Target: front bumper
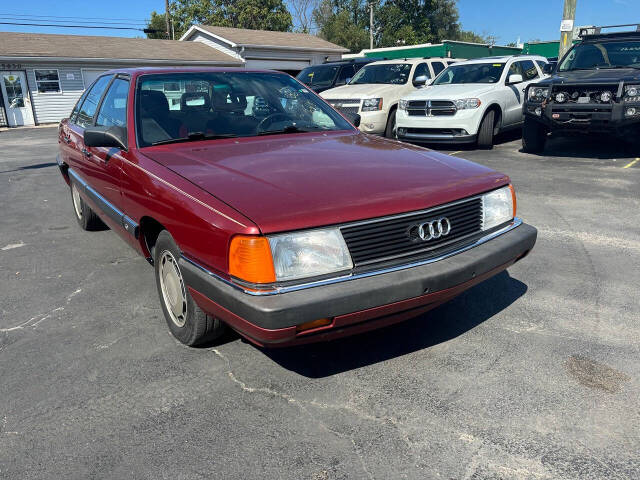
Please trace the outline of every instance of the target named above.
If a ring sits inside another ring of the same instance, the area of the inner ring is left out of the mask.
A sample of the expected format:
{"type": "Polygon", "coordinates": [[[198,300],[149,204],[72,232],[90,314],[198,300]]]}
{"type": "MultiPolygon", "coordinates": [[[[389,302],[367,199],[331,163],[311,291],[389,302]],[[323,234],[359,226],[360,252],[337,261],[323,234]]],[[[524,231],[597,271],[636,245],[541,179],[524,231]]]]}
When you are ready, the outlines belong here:
{"type": "Polygon", "coordinates": [[[482,114],[478,109],[458,110],[455,115],[447,116],[409,116],[406,111],[399,110],[396,117],[397,135],[399,139],[411,142],[438,143],[471,143],[476,142],[478,127],[482,114]]]}
{"type": "Polygon", "coordinates": [[[624,103],[601,104],[553,103],[543,104],[526,102],[523,108],[523,113],[528,117],[544,125],[552,132],[582,133],[586,134],[593,133],[606,133],[622,135],[640,127],[640,115],[632,116],[625,116],[626,108],[633,107],[640,112],[640,105],[624,103]],[[536,115],[535,111],[536,107],[542,107],[542,115],[536,115]]]}
{"type": "Polygon", "coordinates": [[[359,112],[361,119],[359,128],[362,132],[372,134],[384,134],[386,128],[388,116],[388,111],[384,110],[372,111],[359,112]]]}
{"type": "Polygon", "coordinates": [[[520,224],[489,241],[436,262],[367,277],[274,295],[250,295],[225,282],[183,257],[179,261],[184,279],[198,305],[206,312],[220,318],[250,340],[260,345],[301,343],[351,334],[378,327],[419,314],[448,300],[477,283],[498,273],[525,256],[534,246],[538,230],[526,224],[520,224]],[[317,329],[298,332],[297,325],[322,318],[332,318],[331,324],[317,329]]]}

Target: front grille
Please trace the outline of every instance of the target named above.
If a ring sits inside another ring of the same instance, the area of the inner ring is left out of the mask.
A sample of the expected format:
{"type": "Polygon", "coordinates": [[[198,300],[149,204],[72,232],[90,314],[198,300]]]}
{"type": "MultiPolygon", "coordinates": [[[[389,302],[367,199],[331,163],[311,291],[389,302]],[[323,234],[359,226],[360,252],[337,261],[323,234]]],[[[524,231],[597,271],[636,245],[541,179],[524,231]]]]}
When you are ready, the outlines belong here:
{"type": "Polygon", "coordinates": [[[556,105],[575,104],[598,104],[609,105],[614,103],[617,95],[618,85],[590,85],[586,86],[578,85],[557,85],[553,87],[550,102],[556,105]],[[601,99],[602,92],[609,92],[611,98],[607,102],[601,99]],[[556,101],[556,95],[560,93],[564,94],[566,99],[562,102],[556,101]]]}
{"type": "Polygon", "coordinates": [[[421,100],[409,100],[407,106],[407,114],[410,116],[448,116],[455,115],[457,109],[455,105],[452,101],[436,100],[431,100],[427,101],[421,100]]]}
{"type": "Polygon", "coordinates": [[[358,113],[360,108],[361,99],[325,99],[325,101],[331,104],[334,108],[342,113],[358,113]]]}
{"type": "Polygon", "coordinates": [[[426,258],[437,256],[454,245],[458,246],[482,231],[482,200],[477,197],[457,203],[438,207],[425,211],[404,215],[368,221],[340,228],[356,267],[415,256],[426,258]],[[450,234],[425,242],[415,235],[416,227],[425,222],[430,222],[445,217],[451,224],[450,234]]]}

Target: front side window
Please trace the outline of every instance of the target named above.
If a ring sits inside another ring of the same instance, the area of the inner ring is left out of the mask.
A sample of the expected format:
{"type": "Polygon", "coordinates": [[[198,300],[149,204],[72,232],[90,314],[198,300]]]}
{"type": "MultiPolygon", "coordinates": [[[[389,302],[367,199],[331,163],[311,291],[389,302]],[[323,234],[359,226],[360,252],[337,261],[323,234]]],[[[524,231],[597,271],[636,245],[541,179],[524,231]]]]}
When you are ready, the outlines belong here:
{"type": "Polygon", "coordinates": [[[105,96],[96,120],[96,126],[111,126],[126,127],[126,111],[129,86],[129,81],[117,77],[112,83],[105,96]]]}
{"type": "Polygon", "coordinates": [[[136,90],[136,117],[139,147],[144,147],[156,144],[224,137],[248,137],[264,135],[289,134],[316,131],[352,130],[351,125],[340,115],[305,87],[287,75],[276,73],[240,72],[196,72],[190,73],[150,74],[139,78],[136,90]],[[180,88],[170,92],[164,91],[163,86],[170,81],[180,88]]]}
{"type": "Polygon", "coordinates": [[[302,70],[296,77],[299,81],[307,85],[315,87],[325,87],[333,85],[334,80],[338,74],[339,66],[319,65],[318,66],[308,67],[302,70]]]}
{"type": "Polygon", "coordinates": [[[54,69],[49,69],[45,70],[34,70],[35,77],[37,88],[38,93],[60,93],[61,91],[59,76],[58,70],[54,69]]]}
{"type": "Polygon", "coordinates": [[[337,79],[336,84],[341,85],[343,85],[349,82],[354,75],[355,74],[355,70],[353,66],[349,65],[342,68],[339,74],[337,79]]]}
{"type": "Polygon", "coordinates": [[[454,64],[445,69],[435,80],[433,85],[462,84],[469,84],[484,83],[491,84],[496,83],[500,80],[506,63],[474,63],[472,64],[454,64]]]}
{"type": "Polygon", "coordinates": [[[560,65],[559,71],[582,70],[618,68],[640,68],[640,40],[630,40],[626,41],[615,41],[578,44],[572,48],[560,65]]]}
{"type": "Polygon", "coordinates": [[[92,125],[94,115],[96,111],[99,102],[108,84],[112,77],[110,75],[106,76],[102,76],[94,83],[81,106],[76,119],[76,123],[80,126],[85,128],[92,125]]]}
{"type": "Polygon", "coordinates": [[[358,84],[406,84],[408,79],[413,65],[406,63],[398,63],[396,64],[371,64],[367,65],[357,72],[351,81],[349,85],[358,84]]]}
{"type": "Polygon", "coordinates": [[[537,68],[532,60],[528,60],[519,62],[521,67],[523,79],[525,81],[530,81],[535,79],[539,76],[537,68]]]}
{"type": "Polygon", "coordinates": [[[420,63],[416,68],[414,72],[413,78],[414,82],[418,77],[425,76],[427,77],[427,79],[431,78],[431,77],[428,66],[426,63],[420,63]]]}

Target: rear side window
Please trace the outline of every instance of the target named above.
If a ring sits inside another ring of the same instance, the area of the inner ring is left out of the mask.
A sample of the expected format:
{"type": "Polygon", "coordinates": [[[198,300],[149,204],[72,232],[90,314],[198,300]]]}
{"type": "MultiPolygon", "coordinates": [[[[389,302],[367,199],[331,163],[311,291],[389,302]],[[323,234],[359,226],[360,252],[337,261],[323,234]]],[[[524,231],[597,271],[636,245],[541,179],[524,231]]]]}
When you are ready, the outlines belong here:
{"type": "Polygon", "coordinates": [[[539,75],[534,63],[532,60],[521,61],[521,66],[523,78],[524,81],[530,81],[536,79],[539,75]]]}
{"type": "Polygon", "coordinates": [[[89,90],[85,90],[77,102],[69,118],[72,123],[76,123],[77,115],[84,100],[89,90]]]}
{"type": "Polygon", "coordinates": [[[98,79],[91,88],[84,101],[77,115],[76,122],[78,125],[85,128],[91,125],[99,102],[112,76],[103,76],[98,79]]]}
{"type": "Polygon", "coordinates": [[[443,71],[445,67],[443,63],[438,61],[439,62],[432,62],[432,67],[434,71],[434,75],[436,76],[441,72],[443,71]]]}
{"type": "Polygon", "coordinates": [[[126,111],[129,86],[129,82],[123,79],[117,78],[113,82],[104,98],[96,121],[96,125],[101,126],[113,126],[126,127],[126,111]]]}

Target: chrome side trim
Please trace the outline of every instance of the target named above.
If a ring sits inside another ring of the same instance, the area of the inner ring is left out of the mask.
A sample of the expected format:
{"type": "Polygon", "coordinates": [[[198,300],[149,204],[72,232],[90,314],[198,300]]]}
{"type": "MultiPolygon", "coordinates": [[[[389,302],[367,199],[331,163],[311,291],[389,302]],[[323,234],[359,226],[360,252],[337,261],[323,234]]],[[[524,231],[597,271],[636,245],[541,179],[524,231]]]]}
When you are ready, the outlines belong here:
{"type": "Polygon", "coordinates": [[[516,217],[512,222],[501,229],[480,238],[474,242],[461,248],[436,257],[404,264],[356,274],[352,274],[300,284],[287,286],[276,286],[268,290],[250,290],[207,269],[191,259],[182,254],[182,259],[199,269],[212,278],[220,281],[249,295],[256,296],[274,295],[303,290],[320,286],[325,286],[375,276],[434,263],[464,252],[489,241],[520,226],[523,222],[520,218],[516,217]]]}
{"type": "Polygon", "coordinates": [[[78,184],[81,188],[80,190],[93,200],[98,205],[105,215],[121,225],[127,232],[136,238],[138,238],[139,232],[139,225],[110,202],[101,195],[76,173],[72,168],[68,168],[68,173],[71,179],[78,184]]]}

